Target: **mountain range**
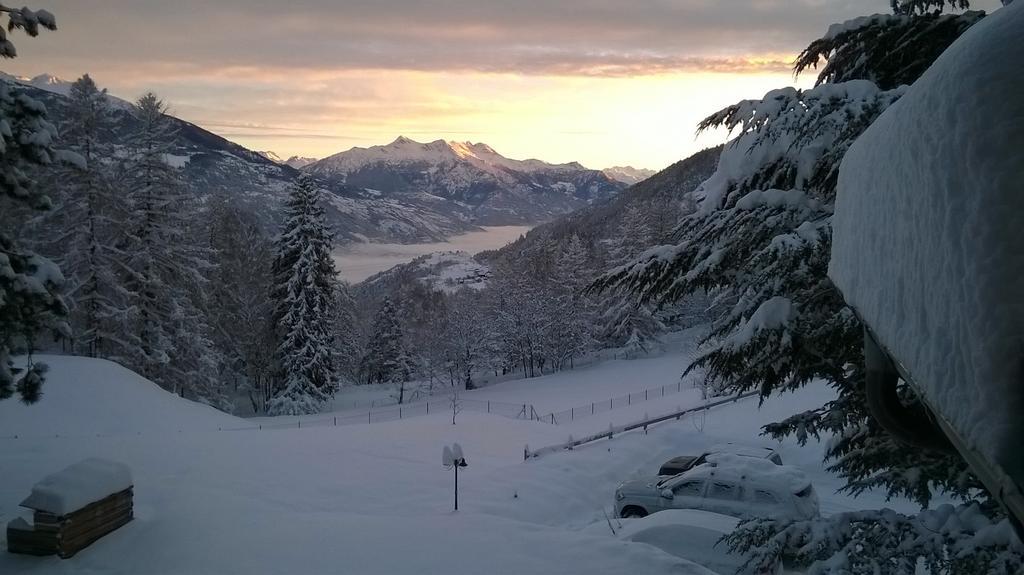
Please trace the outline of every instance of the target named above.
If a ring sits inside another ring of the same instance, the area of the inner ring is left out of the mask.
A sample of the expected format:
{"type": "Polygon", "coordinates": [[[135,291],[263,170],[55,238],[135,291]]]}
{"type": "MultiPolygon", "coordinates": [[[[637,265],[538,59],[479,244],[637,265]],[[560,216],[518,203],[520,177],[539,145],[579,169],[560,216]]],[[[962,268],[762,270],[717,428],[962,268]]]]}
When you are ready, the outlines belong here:
{"type": "MultiPolygon", "coordinates": [[[[273,152],[249,150],[194,124],[168,116],[177,133],[169,162],[182,169],[187,184],[201,202],[220,196],[255,214],[270,233],[277,230],[288,188],[302,169],[318,178],[326,192],[327,216],[339,243],[366,241],[393,243],[413,243],[438,241],[485,226],[534,224],[545,222],[584,206],[610,199],[627,187],[625,183],[576,163],[552,164],[537,160],[515,160],[504,157],[486,144],[442,141],[421,143],[402,137],[387,145],[353,149],[319,160],[295,157],[283,161],[273,152]]],[[[46,105],[49,117],[59,128],[67,114],[70,83],[50,75],[24,78],[3,74],[0,80],[13,82],[46,105]]],[[[130,103],[110,95],[115,126],[107,136],[116,146],[138,126],[130,103]]]]}
{"type": "Polygon", "coordinates": [[[520,269],[536,252],[551,249],[564,250],[574,236],[580,237],[587,244],[599,244],[619,236],[624,217],[629,210],[638,210],[651,230],[651,246],[672,242],[673,233],[682,211],[685,196],[715,172],[721,152],[721,146],[701,151],[658,172],[617,196],[595,203],[536,227],[519,239],[500,249],[480,253],[474,256],[461,252],[436,253],[422,256],[379,273],[358,284],[358,294],[376,301],[386,295],[397,297],[415,292],[410,286],[450,293],[466,288],[478,290],[486,286],[493,268],[504,264],[520,269]]]}
{"type": "Polygon", "coordinates": [[[595,170],[590,170],[577,163],[553,164],[534,159],[515,160],[504,157],[484,143],[437,141],[422,143],[401,136],[389,144],[364,148],[358,147],[327,157],[301,169],[333,185],[345,185],[374,192],[425,208],[443,209],[472,224],[490,226],[539,223],[616,194],[627,186],[595,170]]]}

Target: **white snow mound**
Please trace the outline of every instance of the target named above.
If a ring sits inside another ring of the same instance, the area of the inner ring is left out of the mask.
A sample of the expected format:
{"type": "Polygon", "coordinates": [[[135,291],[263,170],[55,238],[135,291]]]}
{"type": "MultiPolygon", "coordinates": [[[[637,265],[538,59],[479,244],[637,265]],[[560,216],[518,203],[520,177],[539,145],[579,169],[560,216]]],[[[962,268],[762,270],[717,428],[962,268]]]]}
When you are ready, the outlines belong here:
{"type": "Polygon", "coordinates": [[[914,85],[857,140],[844,158],[839,176],[830,277],[888,350],[901,362],[928,399],[975,450],[1001,463],[1011,475],[1021,476],[1024,459],[1013,456],[1024,430],[1024,293],[1024,75],[1020,72],[1024,54],[1024,3],[1015,3],[992,13],[957,40],[914,85]]]}
{"type": "Polygon", "coordinates": [[[144,434],[216,430],[220,427],[238,426],[242,423],[239,419],[210,407],[184,399],[166,391],[147,379],[111,361],[84,357],[48,355],[35,355],[34,361],[49,365],[40,401],[29,406],[13,399],[0,402],[0,438],[18,437],[144,434]]]}
{"type": "Polygon", "coordinates": [[[113,494],[132,487],[133,483],[130,469],[124,464],[97,458],[89,458],[46,477],[34,486],[29,497],[22,501],[21,506],[40,511],[48,512],[60,516],[73,512],[113,494]]]}

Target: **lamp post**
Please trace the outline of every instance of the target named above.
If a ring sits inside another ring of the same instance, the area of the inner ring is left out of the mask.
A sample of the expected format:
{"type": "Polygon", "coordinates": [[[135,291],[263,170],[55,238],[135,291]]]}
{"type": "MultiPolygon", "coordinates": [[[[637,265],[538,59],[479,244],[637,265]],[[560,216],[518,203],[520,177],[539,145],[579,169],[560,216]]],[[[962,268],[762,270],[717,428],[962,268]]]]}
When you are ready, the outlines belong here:
{"type": "Polygon", "coordinates": [[[462,451],[461,447],[458,443],[454,443],[451,447],[447,446],[443,447],[442,462],[445,467],[449,469],[454,469],[455,489],[454,510],[458,511],[458,472],[460,467],[464,468],[468,466],[462,451]]]}

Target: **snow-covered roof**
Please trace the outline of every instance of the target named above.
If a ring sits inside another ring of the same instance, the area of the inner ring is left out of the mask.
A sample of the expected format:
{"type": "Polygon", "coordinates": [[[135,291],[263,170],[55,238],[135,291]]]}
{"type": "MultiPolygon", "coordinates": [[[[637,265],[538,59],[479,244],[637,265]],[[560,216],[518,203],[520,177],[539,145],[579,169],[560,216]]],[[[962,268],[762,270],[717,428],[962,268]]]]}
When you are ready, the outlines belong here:
{"type": "Polygon", "coordinates": [[[133,485],[130,469],[124,464],[91,457],[46,477],[34,486],[28,498],[21,502],[21,506],[59,516],[73,512],[115,493],[125,490],[133,485]]]}
{"type": "Polygon", "coordinates": [[[1017,2],[993,12],[959,38],[851,147],[840,168],[829,274],[846,299],[923,392],[926,399],[969,444],[992,461],[1001,460],[1006,472],[1024,478],[1024,460],[1017,455],[1024,428],[1024,265],[1024,76],[1020,70],[1024,55],[1024,3],[1017,2]]]}

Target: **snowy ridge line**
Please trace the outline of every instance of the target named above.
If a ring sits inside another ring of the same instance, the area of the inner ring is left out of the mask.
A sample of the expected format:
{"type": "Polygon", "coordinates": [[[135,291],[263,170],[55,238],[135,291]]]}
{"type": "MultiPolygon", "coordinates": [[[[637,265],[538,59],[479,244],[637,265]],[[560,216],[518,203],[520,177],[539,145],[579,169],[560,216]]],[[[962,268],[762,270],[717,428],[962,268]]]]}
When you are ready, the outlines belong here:
{"type": "Polygon", "coordinates": [[[679,379],[676,386],[664,385],[643,390],[597,402],[586,404],[557,412],[553,412],[540,417],[542,421],[556,425],[587,417],[651,400],[659,399],[668,395],[680,393],[684,390],[682,386],[682,379],[679,379]]]}
{"type": "Polygon", "coordinates": [[[616,427],[610,425],[608,431],[574,440],[571,436],[566,442],[541,448],[536,450],[530,450],[527,445],[524,449],[524,461],[544,455],[564,450],[572,450],[576,447],[597,441],[601,439],[612,439],[615,435],[642,428],[645,432],[649,426],[672,420],[679,420],[682,416],[692,413],[706,410],[753,397],[758,396],[760,391],[752,391],[699,406],[676,411],[665,415],[652,418],[646,418],[640,421],[616,427]]]}

